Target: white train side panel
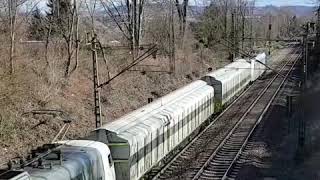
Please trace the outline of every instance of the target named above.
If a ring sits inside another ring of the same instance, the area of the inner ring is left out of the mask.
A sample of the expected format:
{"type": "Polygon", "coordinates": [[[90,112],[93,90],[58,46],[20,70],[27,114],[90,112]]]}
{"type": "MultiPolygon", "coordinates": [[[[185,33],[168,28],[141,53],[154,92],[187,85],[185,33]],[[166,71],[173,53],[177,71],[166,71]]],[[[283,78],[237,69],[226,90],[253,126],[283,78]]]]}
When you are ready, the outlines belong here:
{"type": "MultiPolygon", "coordinates": [[[[147,108],[154,108],[154,105],[148,105],[137,110],[115,121],[100,128],[97,132],[104,135],[99,141],[105,142],[110,148],[114,158],[117,179],[138,179],[153,166],[161,160],[184,140],[210,116],[214,111],[214,89],[206,83],[202,81],[196,81],[196,84],[193,83],[187,86],[194,88],[189,88],[187,93],[180,89],[162,98],[166,100],[164,104],[162,99],[161,108],[151,109],[147,108]]],[[[159,100],[153,103],[159,103],[159,100]]],[[[181,89],[187,89],[185,87],[181,89]]]]}
{"type": "Polygon", "coordinates": [[[205,81],[210,85],[213,86],[215,91],[215,112],[217,113],[221,111],[224,105],[225,105],[232,101],[237,94],[241,91],[249,84],[251,79],[250,68],[250,64],[244,60],[237,60],[237,61],[230,64],[214,72],[208,74],[204,77],[201,79],[205,81]]]}

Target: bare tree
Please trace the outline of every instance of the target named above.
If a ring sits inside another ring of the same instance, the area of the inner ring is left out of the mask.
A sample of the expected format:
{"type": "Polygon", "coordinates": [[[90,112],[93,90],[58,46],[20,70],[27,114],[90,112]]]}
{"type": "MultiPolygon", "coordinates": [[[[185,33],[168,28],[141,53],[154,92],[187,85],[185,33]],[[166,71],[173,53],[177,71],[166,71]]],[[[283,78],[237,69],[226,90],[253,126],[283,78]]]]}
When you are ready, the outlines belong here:
{"type": "Polygon", "coordinates": [[[189,1],[190,0],[182,0],[182,2],[179,0],[174,0],[176,1],[176,5],[179,19],[179,24],[180,36],[183,37],[184,37],[185,32],[186,28],[187,20],[186,22],[187,16],[187,9],[189,1]]]}
{"type": "MultiPolygon", "coordinates": [[[[73,5],[73,11],[75,18],[75,30],[74,34],[75,38],[75,64],[73,68],[70,73],[70,74],[72,73],[78,68],[79,64],[79,54],[80,46],[79,29],[79,19],[80,21],[79,16],[80,18],[79,13],[79,9],[77,3],[77,2],[78,1],[74,0],[73,5]]],[[[81,1],[80,2],[81,4],[81,1]]]]}
{"type": "Polygon", "coordinates": [[[128,41],[131,48],[133,52],[133,56],[137,56],[141,41],[141,37],[143,26],[144,10],[145,0],[131,0],[121,1],[112,0],[106,1],[100,0],[101,4],[105,10],[106,12],[116,24],[120,30],[123,34],[123,35],[128,41]],[[126,8],[125,13],[123,10],[124,6],[126,8]],[[116,5],[120,3],[120,6],[116,5]]]}
{"type": "Polygon", "coordinates": [[[46,45],[46,49],[49,43],[48,41],[52,32],[57,36],[61,35],[65,43],[66,47],[67,54],[67,58],[65,66],[64,75],[67,78],[78,68],[79,64],[80,36],[79,38],[79,6],[81,6],[82,2],[81,0],[51,0],[49,5],[50,9],[50,12],[47,12],[48,26],[47,28],[48,30],[46,45]],[[72,68],[71,66],[74,58],[74,65],[72,68]]]}
{"type": "Polygon", "coordinates": [[[77,69],[79,62],[78,56],[80,44],[79,35],[79,20],[78,3],[82,3],[80,2],[82,1],[78,2],[75,0],[71,1],[73,2],[68,1],[64,4],[66,9],[66,13],[58,18],[60,21],[65,23],[58,23],[60,31],[61,34],[66,44],[67,52],[67,58],[64,77],[68,77],[69,76],[77,69]],[[71,63],[74,56],[75,56],[75,64],[73,68],[71,68],[71,63]]]}
{"type": "Polygon", "coordinates": [[[85,5],[88,12],[89,12],[91,25],[92,34],[96,33],[95,32],[95,16],[97,5],[97,0],[85,0],[85,5]]]}
{"type": "Polygon", "coordinates": [[[8,4],[9,21],[10,23],[10,56],[9,54],[10,67],[9,71],[11,75],[14,71],[14,63],[13,61],[15,49],[15,42],[16,24],[16,18],[17,14],[18,2],[15,0],[7,0],[8,4]]]}
{"type": "Polygon", "coordinates": [[[5,23],[9,33],[10,42],[9,55],[9,73],[13,75],[15,68],[14,69],[15,53],[15,49],[16,35],[17,31],[21,25],[22,23],[26,21],[28,17],[39,2],[40,1],[35,1],[31,2],[32,6],[29,10],[29,8],[21,8],[29,1],[27,0],[5,0],[1,7],[0,11],[4,11],[1,20],[5,23]],[[24,13],[22,13],[23,9],[26,9],[24,13]],[[20,18],[19,13],[23,14],[20,18]],[[20,19],[20,22],[18,22],[18,19],[20,19]]]}

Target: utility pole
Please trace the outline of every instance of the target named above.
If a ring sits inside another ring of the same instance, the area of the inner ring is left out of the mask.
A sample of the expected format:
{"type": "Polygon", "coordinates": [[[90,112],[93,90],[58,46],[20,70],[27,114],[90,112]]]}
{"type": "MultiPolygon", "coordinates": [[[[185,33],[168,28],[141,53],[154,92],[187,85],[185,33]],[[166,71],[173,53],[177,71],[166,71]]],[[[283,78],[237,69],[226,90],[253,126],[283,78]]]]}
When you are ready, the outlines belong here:
{"type": "MultiPolygon", "coordinates": [[[[254,45],[253,38],[253,18],[251,18],[250,25],[250,34],[251,40],[250,45],[251,43],[251,48],[252,50],[254,45]]],[[[254,7],[255,5],[253,0],[251,7],[251,17],[253,17],[254,13],[254,7]]]]}
{"type": "Polygon", "coordinates": [[[272,27],[271,18],[272,18],[270,14],[269,16],[269,20],[268,31],[267,35],[268,43],[268,55],[271,55],[271,33],[272,27]]]}
{"type": "Polygon", "coordinates": [[[308,57],[308,35],[309,29],[307,24],[304,28],[303,40],[302,42],[303,58],[302,56],[303,64],[303,72],[302,76],[304,77],[303,79],[301,99],[300,102],[302,106],[300,114],[301,114],[299,119],[298,122],[298,150],[296,155],[296,159],[300,162],[302,155],[303,157],[305,143],[306,133],[306,125],[305,106],[306,102],[305,97],[305,92],[307,88],[307,84],[308,64],[307,65],[308,57]]]}
{"type": "Polygon", "coordinates": [[[250,48],[252,52],[254,44],[253,37],[254,39],[253,32],[253,27],[254,11],[255,1],[253,0],[254,1],[250,2],[249,8],[250,20],[250,48]]]}
{"type": "Polygon", "coordinates": [[[138,55],[139,47],[137,47],[138,42],[136,41],[138,41],[137,36],[138,34],[137,29],[138,31],[137,24],[137,0],[133,0],[132,3],[132,16],[130,16],[134,19],[132,20],[133,26],[133,39],[134,43],[133,41],[134,46],[132,47],[134,47],[133,58],[134,60],[138,55]]]}
{"type": "Polygon", "coordinates": [[[304,83],[305,81],[304,86],[305,84],[304,88],[306,88],[306,84],[308,77],[308,39],[309,27],[310,26],[306,25],[305,30],[305,32],[303,36],[303,55],[304,71],[304,83]]]}
{"type": "Polygon", "coordinates": [[[95,120],[96,128],[97,128],[101,127],[102,123],[101,122],[101,104],[100,89],[98,88],[99,84],[98,70],[97,53],[97,39],[96,35],[93,35],[92,42],[92,48],[93,72],[93,81],[94,87],[93,85],[94,93],[94,106],[95,120]]]}
{"type": "Polygon", "coordinates": [[[235,32],[235,11],[234,9],[231,13],[231,28],[230,37],[233,39],[231,40],[232,44],[231,47],[234,47],[231,49],[232,55],[232,61],[233,61],[236,55],[236,47],[235,32]]]}
{"type": "Polygon", "coordinates": [[[316,35],[316,49],[318,52],[316,53],[319,53],[320,49],[320,3],[317,10],[317,19],[316,32],[317,30],[316,35]]]}
{"type": "Polygon", "coordinates": [[[242,12],[240,11],[241,9],[241,0],[238,0],[237,3],[237,7],[235,13],[235,25],[234,23],[235,29],[235,39],[234,37],[235,43],[234,41],[235,45],[235,56],[236,58],[239,54],[239,50],[240,46],[239,41],[240,23],[240,15],[238,15],[242,12]]]}
{"type": "Polygon", "coordinates": [[[243,52],[244,50],[244,45],[245,31],[245,10],[243,10],[242,15],[242,46],[241,44],[242,48],[241,46],[243,52]]]}
{"type": "Polygon", "coordinates": [[[224,38],[227,38],[227,28],[228,24],[227,26],[228,22],[228,0],[225,0],[225,8],[224,12],[225,10],[224,15],[224,38]]]}
{"type": "Polygon", "coordinates": [[[170,72],[173,73],[175,72],[175,38],[174,21],[174,2],[175,1],[171,0],[170,7],[169,25],[170,30],[169,31],[169,39],[170,55],[170,72]]]}

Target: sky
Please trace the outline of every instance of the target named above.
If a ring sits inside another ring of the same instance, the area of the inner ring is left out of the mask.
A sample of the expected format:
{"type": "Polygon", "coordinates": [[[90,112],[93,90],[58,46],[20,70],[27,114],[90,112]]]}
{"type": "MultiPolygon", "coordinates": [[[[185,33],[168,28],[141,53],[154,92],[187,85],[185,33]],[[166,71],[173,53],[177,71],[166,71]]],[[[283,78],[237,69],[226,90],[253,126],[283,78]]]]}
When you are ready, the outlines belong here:
{"type": "MultiPolygon", "coordinates": [[[[276,6],[290,6],[294,5],[309,6],[313,6],[315,5],[315,1],[319,1],[317,0],[254,0],[256,1],[256,5],[259,6],[273,5],[276,6]]],[[[205,4],[207,4],[203,2],[208,2],[213,1],[215,0],[190,0],[189,3],[192,4],[199,4],[197,5],[205,4]],[[198,3],[195,3],[196,2],[198,3]]]]}
{"type": "MultiPolygon", "coordinates": [[[[310,6],[314,6],[315,4],[314,2],[318,0],[256,0],[256,6],[263,6],[267,5],[282,6],[295,5],[310,6]]],[[[204,2],[209,2],[213,0],[190,0],[189,3],[193,5],[203,5],[208,4],[204,2]]],[[[45,7],[46,5],[46,1],[48,0],[40,0],[40,7],[45,7]]]]}
{"type": "Polygon", "coordinates": [[[315,0],[256,0],[256,5],[259,6],[271,5],[280,6],[297,5],[310,6],[314,6],[315,4],[315,0]]]}

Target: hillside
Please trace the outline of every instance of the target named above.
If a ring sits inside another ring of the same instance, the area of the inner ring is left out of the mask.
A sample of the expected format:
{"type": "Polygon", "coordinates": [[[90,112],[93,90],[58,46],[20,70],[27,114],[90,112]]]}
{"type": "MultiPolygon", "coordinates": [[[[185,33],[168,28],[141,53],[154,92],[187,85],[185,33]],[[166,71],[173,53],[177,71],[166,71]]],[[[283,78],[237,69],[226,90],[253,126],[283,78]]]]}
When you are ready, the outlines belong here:
{"type": "Polygon", "coordinates": [[[283,6],[279,7],[275,6],[266,6],[264,7],[256,7],[255,10],[255,14],[260,15],[270,14],[275,15],[279,14],[282,12],[288,12],[294,14],[298,17],[309,17],[314,15],[315,13],[316,8],[315,7],[307,6],[283,6]]]}
{"type": "MultiPolygon", "coordinates": [[[[108,74],[113,77],[123,70],[141,55],[146,53],[150,56],[135,67],[116,77],[108,86],[101,88],[102,119],[103,123],[107,123],[148,103],[149,98],[156,99],[173,91],[199,78],[210,71],[217,69],[232,61],[233,52],[237,58],[244,54],[258,50],[265,46],[265,42],[252,42],[241,40],[240,35],[240,23],[236,24],[239,30],[238,41],[233,45],[231,34],[231,14],[227,13],[225,18],[220,11],[214,8],[210,11],[204,11],[205,7],[188,6],[188,16],[180,17],[175,9],[173,19],[167,1],[161,1],[163,5],[155,4],[149,5],[143,14],[145,18],[125,19],[133,17],[119,15],[123,11],[122,7],[119,13],[113,9],[110,13],[117,13],[112,19],[109,14],[99,8],[92,19],[88,13],[79,14],[79,21],[74,21],[75,17],[67,9],[64,17],[69,21],[64,21],[60,17],[55,19],[38,11],[31,11],[27,13],[17,13],[16,22],[18,26],[14,30],[8,21],[0,21],[0,153],[0,165],[11,158],[26,155],[31,149],[43,144],[51,142],[67,120],[71,120],[71,127],[66,135],[66,139],[75,139],[86,135],[95,128],[93,89],[93,50],[91,44],[92,37],[95,33],[100,43],[96,43],[99,69],[99,76],[100,84],[108,79],[108,74]],[[148,53],[149,44],[156,45],[157,51],[152,54],[148,53]],[[242,53],[235,53],[235,45],[243,45],[242,53]],[[228,20],[227,27],[222,27],[223,18],[228,20]],[[139,20],[143,20],[143,25],[133,24],[139,20]],[[176,66],[173,72],[169,72],[172,65],[176,66]],[[131,44],[135,44],[139,48],[134,48],[131,44]],[[79,23],[77,27],[72,22],[79,23]]],[[[266,25],[256,21],[253,25],[254,37],[266,37],[266,25]]],[[[285,22],[279,22],[278,27],[290,31],[285,22]]],[[[253,34],[243,28],[244,35],[249,37],[253,34]]],[[[280,44],[273,44],[273,51],[280,44]]],[[[6,15],[4,11],[0,11],[0,15],[6,15]]],[[[245,27],[249,27],[249,23],[245,22],[245,27]]],[[[265,13],[267,9],[259,9],[265,13]]],[[[284,30],[285,35],[289,34],[284,30]]]]}

